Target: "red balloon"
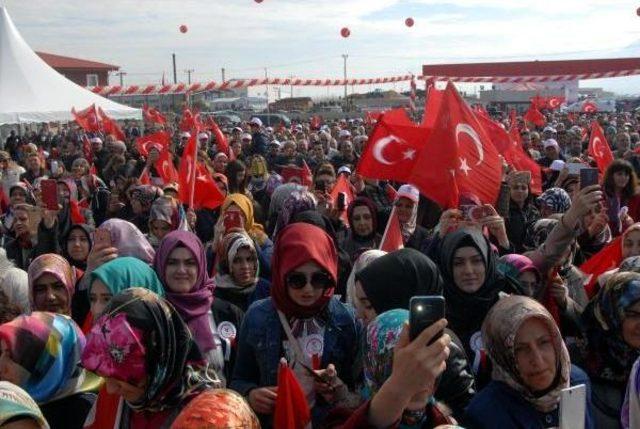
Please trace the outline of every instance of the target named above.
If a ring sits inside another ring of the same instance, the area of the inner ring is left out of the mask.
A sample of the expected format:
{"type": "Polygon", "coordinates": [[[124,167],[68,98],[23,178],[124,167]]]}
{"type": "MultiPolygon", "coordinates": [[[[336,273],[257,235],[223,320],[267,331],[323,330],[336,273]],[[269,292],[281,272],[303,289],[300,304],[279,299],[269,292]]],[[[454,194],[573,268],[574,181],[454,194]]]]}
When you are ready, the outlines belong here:
{"type": "Polygon", "coordinates": [[[346,27],[345,27],[341,29],[340,33],[343,38],[346,38],[350,36],[350,30],[346,27]]]}
{"type": "Polygon", "coordinates": [[[188,31],[188,27],[187,26],[183,24],[184,25],[180,25],[179,29],[181,33],[186,33],[188,31]]]}
{"type": "Polygon", "coordinates": [[[405,24],[407,27],[412,27],[414,24],[414,19],[410,17],[405,19],[405,24]]]}

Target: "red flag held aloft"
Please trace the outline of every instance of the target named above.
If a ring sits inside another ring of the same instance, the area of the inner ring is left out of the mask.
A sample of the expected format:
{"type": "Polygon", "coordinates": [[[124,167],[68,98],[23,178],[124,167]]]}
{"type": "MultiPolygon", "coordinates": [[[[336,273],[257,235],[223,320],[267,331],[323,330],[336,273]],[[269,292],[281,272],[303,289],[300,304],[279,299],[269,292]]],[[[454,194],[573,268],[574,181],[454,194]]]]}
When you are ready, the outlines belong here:
{"type": "Polygon", "coordinates": [[[404,248],[402,233],[395,205],[389,218],[380,244],[379,249],[388,252],[392,252],[404,248]]]}
{"type": "Polygon", "coordinates": [[[354,200],[353,190],[346,174],[340,174],[330,194],[330,198],[335,208],[340,194],[344,192],[345,198],[345,207],[340,216],[343,221],[345,225],[349,225],[347,210],[348,205],[354,200]]]}
{"type": "Polygon", "coordinates": [[[87,132],[97,132],[101,131],[101,120],[97,109],[94,103],[90,106],[80,111],[76,111],[74,106],[71,111],[71,112],[77,124],[87,132]]]}
{"type": "Polygon", "coordinates": [[[83,153],[86,160],[91,164],[93,164],[93,152],[91,146],[91,144],[86,134],[83,134],[82,139],[83,149],[83,153]]]}
{"type": "Polygon", "coordinates": [[[124,133],[116,121],[111,118],[99,107],[98,108],[99,116],[102,121],[102,127],[105,134],[109,134],[113,135],[116,139],[121,141],[125,141],[126,137],[124,133]]]}
{"type": "Polygon", "coordinates": [[[173,163],[173,159],[171,154],[168,149],[160,151],[160,154],[155,164],[155,168],[158,174],[165,184],[177,182],[179,181],[179,175],[173,163]]]}
{"type": "Polygon", "coordinates": [[[227,138],[221,130],[213,117],[209,116],[207,119],[207,124],[209,128],[214,134],[218,152],[224,152],[227,156],[231,156],[230,151],[230,147],[227,138]]]}
{"type": "Polygon", "coordinates": [[[179,170],[179,199],[190,208],[194,208],[194,192],[197,164],[197,133],[193,133],[185,145],[182,157],[180,161],[179,170]]]}
{"type": "Polygon", "coordinates": [[[598,169],[601,174],[604,174],[608,166],[614,159],[614,157],[608,143],[600,126],[597,121],[593,121],[591,125],[591,134],[588,147],[588,153],[596,162],[598,169]]]}
{"type": "Polygon", "coordinates": [[[202,208],[215,209],[223,204],[225,197],[220,191],[210,173],[202,163],[198,163],[196,169],[196,173],[193,196],[193,208],[198,209],[202,208]]]}
{"type": "Polygon", "coordinates": [[[179,127],[181,131],[191,132],[197,134],[198,130],[202,128],[202,124],[198,113],[193,113],[189,108],[185,108],[179,124],[179,127]]]}
{"type": "Polygon", "coordinates": [[[588,275],[591,275],[589,282],[585,287],[585,291],[590,299],[598,292],[598,277],[605,272],[614,268],[617,268],[622,261],[622,236],[619,236],[604,247],[585,262],[579,267],[582,272],[588,275]]]}
{"type": "Polygon", "coordinates": [[[590,100],[584,102],[582,106],[581,111],[587,113],[593,113],[598,112],[598,107],[596,103],[590,100]]]}
{"type": "Polygon", "coordinates": [[[443,96],[444,91],[436,89],[434,85],[429,88],[422,122],[422,126],[428,128],[432,128],[437,118],[443,96]]]}
{"type": "Polygon", "coordinates": [[[151,148],[155,147],[161,152],[167,149],[170,145],[170,138],[167,132],[163,131],[159,131],[154,133],[145,135],[140,137],[135,140],[136,146],[141,156],[147,157],[149,152],[151,148]]]}
{"type": "Polygon", "coordinates": [[[162,125],[166,125],[166,117],[160,113],[160,111],[154,108],[150,107],[146,104],[144,104],[143,109],[143,115],[145,120],[149,122],[156,123],[162,125]]]}
{"type": "Polygon", "coordinates": [[[544,116],[532,102],[527,112],[523,115],[523,119],[527,122],[532,123],[539,127],[545,126],[546,120],[544,116]]]}
{"type": "Polygon", "coordinates": [[[142,172],[138,179],[141,185],[151,185],[151,182],[149,172],[147,167],[145,167],[142,172]]]}

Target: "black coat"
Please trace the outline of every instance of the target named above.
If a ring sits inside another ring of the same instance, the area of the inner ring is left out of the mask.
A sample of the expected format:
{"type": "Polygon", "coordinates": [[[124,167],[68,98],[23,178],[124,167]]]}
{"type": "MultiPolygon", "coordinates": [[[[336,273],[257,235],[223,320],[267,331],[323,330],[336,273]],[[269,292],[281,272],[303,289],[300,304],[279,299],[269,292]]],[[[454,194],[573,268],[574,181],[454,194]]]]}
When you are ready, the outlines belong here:
{"type": "Polygon", "coordinates": [[[237,350],[237,335],[240,331],[241,324],[244,318],[244,312],[238,307],[220,298],[216,297],[213,302],[212,307],[212,312],[216,327],[219,327],[222,322],[230,322],[236,329],[236,336],[235,340],[228,343],[224,341],[222,343],[224,357],[228,355],[228,359],[225,358],[225,365],[224,372],[225,379],[229,382],[231,379],[235,362],[237,350]],[[229,346],[231,346],[231,350],[227,352],[229,346]]]}

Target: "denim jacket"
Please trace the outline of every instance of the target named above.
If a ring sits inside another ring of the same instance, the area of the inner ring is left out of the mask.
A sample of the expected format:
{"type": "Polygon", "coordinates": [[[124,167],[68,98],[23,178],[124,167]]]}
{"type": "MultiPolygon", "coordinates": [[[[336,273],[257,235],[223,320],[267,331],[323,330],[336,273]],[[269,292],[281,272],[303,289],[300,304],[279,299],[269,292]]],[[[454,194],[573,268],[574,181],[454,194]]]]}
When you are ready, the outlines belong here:
{"type": "MultiPolygon", "coordinates": [[[[279,361],[284,355],[282,342],[286,337],[282,329],[278,314],[270,297],[253,303],[247,311],[238,338],[238,350],[230,387],[246,397],[252,388],[267,386],[276,386],[279,361]]],[[[325,368],[330,363],[335,365],[338,375],[351,389],[354,385],[354,367],[359,341],[359,331],[353,310],[334,297],[330,301],[326,309],[328,316],[325,328],[323,353],[320,367],[325,368]]]]}

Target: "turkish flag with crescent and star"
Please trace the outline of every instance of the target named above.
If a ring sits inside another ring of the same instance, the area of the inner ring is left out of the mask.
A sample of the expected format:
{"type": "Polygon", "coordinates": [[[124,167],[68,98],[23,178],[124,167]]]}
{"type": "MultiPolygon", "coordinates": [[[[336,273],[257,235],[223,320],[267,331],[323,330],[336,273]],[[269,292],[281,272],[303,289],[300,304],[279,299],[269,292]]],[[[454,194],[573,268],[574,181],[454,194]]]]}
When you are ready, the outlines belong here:
{"type": "Polygon", "coordinates": [[[582,106],[581,111],[587,113],[594,113],[598,112],[598,107],[596,103],[590,100],[584,102],[582,106]]]}
{"type": "Polygon", "coordinates": [[[101,120],[97,109],[94,103],[90,106],[80,111],[76,111],[74,106],[71,111],[71,112],[77,124],[87,132],[101,132],[101,120]]]}
{"type": "Polygon", "coordinates": [[[149,122],[156,123],[161,125],[165,125],[167,121],[166,120],[165,116],[160,113],[160,111],[154,108],[150,107],[145,103],[143,106],[143,115],[145,120],[149,122]]]}
{"type": "Polygon", "coordinates": [[[207,119],[207,126],[212,132],[215,136],[215,140],[217,151],[225,153],[228,156],[230,156],[230,147],[228,141],[226,137],[219,127],[215,120],[211,115],[207,119]]]}
{"type": "Polygon", "coordinates": [[[527,122],[533,123],[535,125],[541,127],[545,125],[546,121],[545,116],[541,113],[533,102],[532,102],[529,108],[522,117],[527,122]]]}
{"type": "Polygon", "coordinates": [[[169,148],[170,142],[170,138],[167,132],[163,131],[159,131],[154,133],[145,135],[136,139],[135,141],[138,151],[142,156],[147,157],[149,152],[151,148],[155,147],[161,152],[169,148]]]}
{"type": "Polygon", "coordinates": [[[418,187],[422,193],[437,202],[444,208],[457,207],[459,193],[475,194],[483,203],[495,205],[501,182],[501,162],[498,151],[470,108],[458,93],[453,83],[449,82],[443,93],[438,115],[429,134],[424,149],[419,152],[415,167],[411,173],[409,181],[418,187]]]}
{"type": "Polygon", "coordinates": [[[552,96],[547,98],[547,104],[546,102],[547,108],[548,108],[552,110],[558,109],[566,100],[566,98],[562,96],[552,96]]]}
{"type": "Polygon", "coordinates": [[[591,125],[591,134],[588,147],[588,153],[596,162],[598,169],[601,174],[604,174],[608,166],[614,159],[612,152],[601,128],[597,121],[593,121],[591,125]]]}
{"type": "Polygon", "coordinates": [[[155,168],[158,174],[165,184],[174,183],[178,182],[179,178],[179,175],[173,163],[173,160],[171,152],[165,148],[165,150],[160,151],[160,154],[155,164],[155,168]]]}
{"type": "Polygon", "coordinates": [[[116,139],[121,141],[125,141],[126,137],[123,131],[117,123],[117,122],[108,116],[102,109],[103,108],[98,107],[99,117],[102,122],[102,127],[105,134],[109,134],[113,135],[116,139]]]}

